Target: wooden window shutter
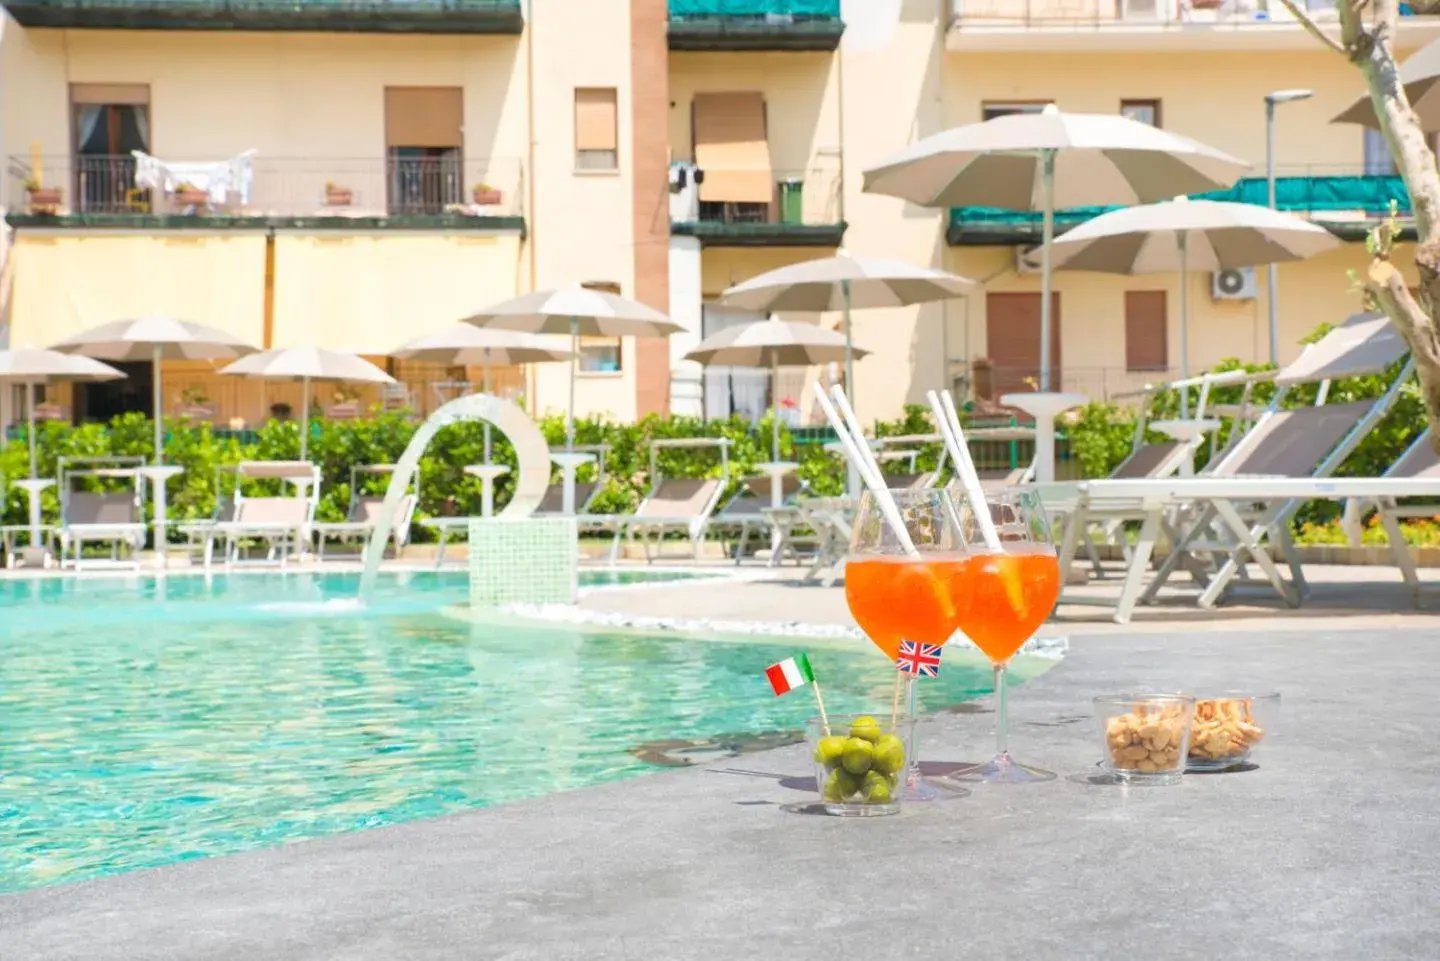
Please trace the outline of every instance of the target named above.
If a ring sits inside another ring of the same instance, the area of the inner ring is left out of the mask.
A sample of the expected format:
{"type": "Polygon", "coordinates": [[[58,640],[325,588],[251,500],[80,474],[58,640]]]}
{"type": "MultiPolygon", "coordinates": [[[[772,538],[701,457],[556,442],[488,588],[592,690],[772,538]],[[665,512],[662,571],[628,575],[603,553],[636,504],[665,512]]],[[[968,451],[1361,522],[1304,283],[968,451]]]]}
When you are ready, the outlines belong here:
{"type": "Polygon", "coordinates": [[[1159,371],[1168,369],[1168,336],[1167,299],[1165,291],[1125,291],[1125,345],[1126,369],[1132,371],[1159,371]]]}
{"type": "Polygon", "coordinates": [[[149,105],[149,86],[144,84],[87,84],[71,84],[70,89],[71,102],[75,104],[100,105],[149,105]]]}
{"type": "Polygon", "coordinates": [[[463,93],[461,88],[435,87],[386,87],[385,92],[385,112],[386,146],[391,148],[400,147],[458,148],[463,147],[463,93]]]}
{"type": "Polygon", "coordinates": [[[696,164],[705,173],[700,188],[700,200],[705,201],[759,203],[769,204],[773,201],[775,188],[766,133],[765,106],[762,93],[757,92],[697,94],[694,99],[693,116],[696,164]]]}
{"type": "Polygon", "coordinates": [[[618,147],[617,124],[617,91],[613,88],[576,88],[575,93],[575,150],[616,151],[618,147]]]}

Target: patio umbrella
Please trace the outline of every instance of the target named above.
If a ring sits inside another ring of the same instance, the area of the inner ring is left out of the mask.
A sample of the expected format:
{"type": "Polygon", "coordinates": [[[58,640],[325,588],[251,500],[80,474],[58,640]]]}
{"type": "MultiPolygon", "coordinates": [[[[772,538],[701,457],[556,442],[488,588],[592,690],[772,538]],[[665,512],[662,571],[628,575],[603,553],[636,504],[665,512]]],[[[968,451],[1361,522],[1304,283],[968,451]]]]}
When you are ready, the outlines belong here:
{"type": "Polygon", "coordinates": [[[310,347],[296,347],[261,351],[248,355],[220,370],[220,374],[277,380],[300,380],[303,386],[300,455],[302,461],[307,459],[310,412],[310,382],[315,381],[343,382],[348,381],[392,384],[396,381],[382,369],[354,354],[310,347]]]}
{"type": "MultiPolygon", "coordinates": [[[[571,352],[551,347],[534,335],[517,331],[478,327],[467,323],[462,323],[412,341],[391,353],[392,357],[449,366],[483,366],[482,391],[488,394],[490,390],[491,363],[514,365],[570,360],[575,356],[571,352]]],[[[491,459],[491,425],[487,421],[484,426],[484,462],[488,465],[491,459]]]]}
{"type": "Polygon", "coordinates": [[[52,350],[27,348],[0,351],[0,382],[9,385],[21,384],[26,387],[27,431],[29,450],[29,479],[36,480],[37,466],[34,389],[36,385],[52,381],[101,381],[125,378],[125,374],[117,369],[88,357],[71,355],[52,350]]]}
{"type": "Polygon", "coordinates": [[[1066,114],[1052,104],[1040,112],[1013,114],[949,130],[918,141],[864,173],[863,191],[894,196],[928,207],[978,206],[1042,211],[1042,286],[1040,346],[1040,390],[1050,390],[1051,256],[1056,208],[1155,202],[1176,196],[1229,187],[1250,166],[1245,162],[1184,137],[1118,115],[1066,114]]]}
{"type": "Polygon", "coordinates": [[[765,367],[771,368],[773,385],[772,458],[777,463],[780,459],[779,418],[779,368],[783,366],[806,366],[829,363],[851,355],[863,356],[868,352],[851,344],[847,336],[812,324],[779,321],[771,319],[730,327],[703,341],[684,357],[703,365],[765,367]]]}
{"type": "Polygon", "coordinates": [[[150,316],[100,325],[53,345],[53,350],[116,362],[149,360],[152,364],[152,382],[156,464],[163,464],[163,400],[161,374],[162,360],[169,359],[212,360],[236,358],[252,352],[254,348],[233,335],[214,328],[161,316],[150,316]]]}
{"type": "Polygon", "coordinates": [[[1052,264],[1056,268],[1124,274],[1180,272],[1180,376],[1189,377],[1187,275],[1191,268],[1210,272],[1305,259],[1340,245],[1340,241],[1326,229],[1294,216],[1251,204],[1181,199],[1125,209],[1101,215],[1072,229],[1053,243],[1052,264]]]}
{"type": "MultiPolygon", "coordinates": [[[[810,312],[843,311],[842,324],[845,344],[852,344],[850,310],[906,306],[966,296],[978,285],[965,277],[889,259],[856,257],[842,251],[835,256],[798,263],[762,274],[723,292],[721,304],[764,313],[783,311],[810,312]]],[[[853,347],[844,352],[846,387],[854,397],[853,347]]]]}
{"type": "MultiPolygon", "coordinates": [[[[613,294],[573,285],[553,290],[535,291],[491,306],[462,321],[475,326],[537,334],[568,334],[571,338],[571,355],[579,355],[579,336],[610,336],[663,337],[684,330],[683,326],[670,321],[665,315],[649,307],[613,294]]],[[[572,360],[566,418],[566,450],[573,450],[574,418],[575,365],[572,360]]]]}
{"type": "MultiPolygon", "coordinates": [[[[1425,132],[1440,131],[1440,40],[1435,40],[1416,51],[1400,65],[1399,78],[1412,108],[1418,117],[1425,132]]],[[[1351,123],[1374,129],[1381,128],[1372,101],[1368,94],[1359,98],[1333,119],[1331,123],[1351,123]]]]}

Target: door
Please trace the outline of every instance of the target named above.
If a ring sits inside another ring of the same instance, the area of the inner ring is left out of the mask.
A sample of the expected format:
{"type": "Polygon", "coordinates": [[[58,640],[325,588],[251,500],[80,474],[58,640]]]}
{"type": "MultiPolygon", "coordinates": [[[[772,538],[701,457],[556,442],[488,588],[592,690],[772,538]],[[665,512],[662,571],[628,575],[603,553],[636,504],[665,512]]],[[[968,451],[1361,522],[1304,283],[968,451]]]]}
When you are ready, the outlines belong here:
{"type": "Polygon", "coordinates": [[[118,213],[143,211],[146,198],[135,186],[135,161],[131,151],[150,152],[148,105],[143,103],[95,103],[77,102],[72,105],[75,151],[72,191],[80,210],[89,213],[118,213]]]}
{"type": "MultiPolygon", "coordinates": [[[[987,293],[987,353],[992,365],[993,396],[997,398],[1004,393],[1044,389],[1043,385],[1026,384],[1027,379],[1038,380],[1040,358],[1041,297],[1040,293],[987,293]]],[[[1061,382],[1061,301],[1059,292],[1052,292],[1051,337],[1051,377],[1049,389],[1059,390],[1061,382]]]]}
{"type": "Polygon", "coordinates": [[[106,422],[123,413],[140,412],[149,415],[153,409],[153,368],[150,362],[119,362],[107,361],[111,365],[127,375],[125,379],[76,385],[74,418],[77,423],[92,422],[106,422]]]}
{"type": "MultiPolygon", "coordinates": [[[[737,414],[753,422],[763,417],[770,404],[771,372],[767,369],[711,366],[704,369],[704,407],[706,420],[727,419],[737,414]]],[[[705,305],[702,316],[702,340],[725,329],[765,319],[765,315],[705,305]]]]}

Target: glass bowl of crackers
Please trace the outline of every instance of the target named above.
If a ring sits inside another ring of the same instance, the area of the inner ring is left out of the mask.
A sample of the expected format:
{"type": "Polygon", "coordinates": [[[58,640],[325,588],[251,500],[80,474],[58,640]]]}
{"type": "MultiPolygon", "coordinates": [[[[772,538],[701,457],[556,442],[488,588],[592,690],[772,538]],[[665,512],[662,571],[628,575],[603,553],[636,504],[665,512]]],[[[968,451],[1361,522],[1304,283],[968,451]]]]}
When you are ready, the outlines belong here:
{"type": "Polygon", "coordinates": [[[1258,746],[1272,736],[1279,713],[1280,697],[1278,693],[1249,694],[1227,692],[1197,696],[1189,735],[1186,770],[1205,772],[1220,771],[1252,763],[1258,746]]]}

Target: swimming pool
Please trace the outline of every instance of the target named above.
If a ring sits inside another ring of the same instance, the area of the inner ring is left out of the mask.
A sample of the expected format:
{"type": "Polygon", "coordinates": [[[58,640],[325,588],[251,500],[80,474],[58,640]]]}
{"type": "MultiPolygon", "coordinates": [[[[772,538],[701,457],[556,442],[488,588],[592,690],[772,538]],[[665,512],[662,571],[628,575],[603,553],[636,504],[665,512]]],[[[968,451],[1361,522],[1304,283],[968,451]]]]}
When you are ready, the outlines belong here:
{"type": "MultiPolygon", "coordinates": [[[[642,758],[656,741],[797,730],[814,705],[803,693],[774,699],[761,673],[766,666],[803,648],[803,641],[736,642],[459,623],[435,612],[466,597],[465,574],[416,572],[382,576],[376,596],[364,609],[352,604],[358,575],[305,573],[0,581],[0,891],[12,891],[427,817],[608,781],[659,769],[642,758]]],[[[889,700],[894,669],[859,641],[854,649],[810,648],[831,711],[861,710],[889,700]]],[[[988,692],[989,671],[958,659],[921,688],[923,705],[933,708],[988,692]]],[[[618,578],[587,572],[585,584],[618,578]]]]}

